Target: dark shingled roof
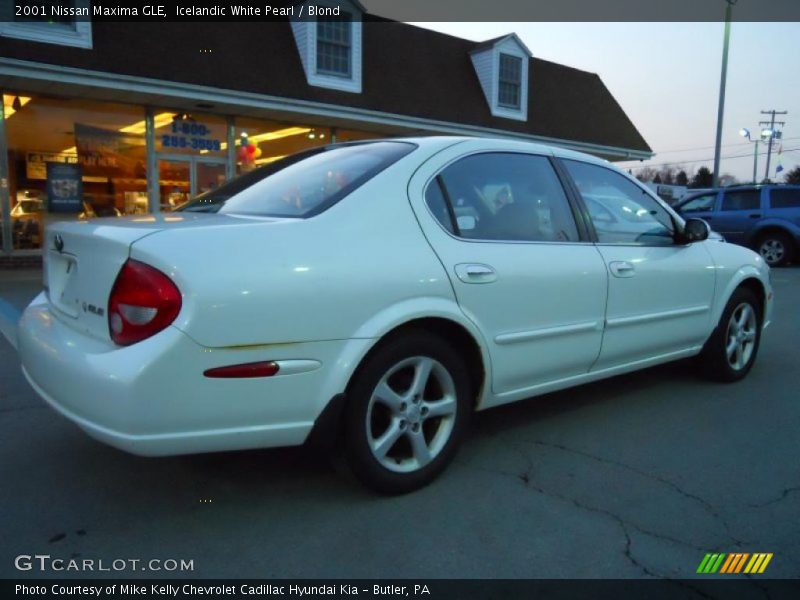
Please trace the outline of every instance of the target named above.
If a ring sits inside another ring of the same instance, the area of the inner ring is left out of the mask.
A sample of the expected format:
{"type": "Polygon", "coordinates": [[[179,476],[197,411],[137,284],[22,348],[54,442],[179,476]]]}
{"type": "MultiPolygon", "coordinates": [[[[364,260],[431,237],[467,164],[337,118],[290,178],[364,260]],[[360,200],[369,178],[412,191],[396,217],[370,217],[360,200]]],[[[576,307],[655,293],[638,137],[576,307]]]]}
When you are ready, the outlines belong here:
{"type": "Polygon", "coordinates": [[[362,94],[355,94],[308,85],[288,22],[175,23],[93,23],[93,49],[89,50],[4,38],[0,38],[0,56],[94,70],[363,108],[397,114],[649,152],[649,146],[597,75],[540,59],[530,58],[528,122],[524,122],[492,116],[471,61],[470,52],[482,44],[402,23],[369,16],[363,25],[363,57],[362,94]],[[199,46],[213,49],[212,53],[199,53],[199,46]]]}

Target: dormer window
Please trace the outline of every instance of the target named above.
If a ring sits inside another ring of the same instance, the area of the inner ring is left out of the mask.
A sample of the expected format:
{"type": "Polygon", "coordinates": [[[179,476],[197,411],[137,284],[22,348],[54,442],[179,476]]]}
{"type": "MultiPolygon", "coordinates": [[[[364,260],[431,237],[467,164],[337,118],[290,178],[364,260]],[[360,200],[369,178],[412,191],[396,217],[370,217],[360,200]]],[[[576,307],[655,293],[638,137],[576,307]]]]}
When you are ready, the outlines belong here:
{"type": "Polygon", "coordinates": [[[308,0],[301,5],[306,9],[303,14],[309,15],[309,8],[313,5],[315,12],[315,18],[291,19],[291,26],[308,85],[353,93],[362,93],[362,21],[365,8],[356,0],[308,0]],[[320,12],[320,7],[325,8],[326,12],[320,12]]]}
{"type": "Polygon", "coordinates": [[[499,78],[498,101],[499,106],[516,110],[520,109],[521,93],[522,69],[522,58],[519,57],[501,53],[499,59],[499,78]]]}
{"type": "Polygon", "coordinates": [[[44,43],[92,49],[91,8],[89,0],[40,0],[36,2],[22,3],[0,2],[0,37],[7,37],[44,43]]]}
{"type": "Polygon", "coordinates": [[[348,13],[343,13],[339,18],[317,18],[317,74],[330,75],[349,78],[352,73],[352,16],[348,13]]]}
{"type": "Polygon", "coordinates": [[[477,44],[469,53],[492,116],[522,121],[528,121],[528,108],[530,51],[514,33],[477,44]]]}

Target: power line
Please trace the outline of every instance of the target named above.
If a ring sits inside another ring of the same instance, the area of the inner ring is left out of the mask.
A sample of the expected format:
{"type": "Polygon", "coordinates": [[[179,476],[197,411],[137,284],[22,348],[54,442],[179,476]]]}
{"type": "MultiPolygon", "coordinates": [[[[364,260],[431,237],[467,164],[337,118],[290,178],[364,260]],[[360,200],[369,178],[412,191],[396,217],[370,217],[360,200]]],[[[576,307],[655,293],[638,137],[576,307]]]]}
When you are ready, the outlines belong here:
{"type": "MultiPolygon", "coordinates": [[[[660,150],[656,151],[657,155],[669,153],[675,153],[692,151],[696,150],[700,150],[713,149],[715,146],[707,146],[703,147],[698,147],[678,149],[664,150],[660,150]]],[[[723,147],[743,146],[749,144],[749,142],[743,142],[732,144],[724,144],[723,147]]],[[[787,141],[796,140],[800,139],[800,137],[792,137],[790,138],[782,138],[781,141],[787,141]]]]}
{"type": "MultiPolygon", "coordinates": [[[[682,165],[686,163],[692,163],[714,161],[714,156],[709,158],[695,159],[662,163],[658,163],[630,166],[624,168],[629,169],[641,169],[651,167],[671,166],[682,165]]],[[[752,153],[745,154],[722,156],[721,159],[728,159],[748,157],[753,157],[752,153]]],[[[796,151],[800,150],[800,146],[795,148],[785,149],[782,150],[783,153],[796,151]]]]}

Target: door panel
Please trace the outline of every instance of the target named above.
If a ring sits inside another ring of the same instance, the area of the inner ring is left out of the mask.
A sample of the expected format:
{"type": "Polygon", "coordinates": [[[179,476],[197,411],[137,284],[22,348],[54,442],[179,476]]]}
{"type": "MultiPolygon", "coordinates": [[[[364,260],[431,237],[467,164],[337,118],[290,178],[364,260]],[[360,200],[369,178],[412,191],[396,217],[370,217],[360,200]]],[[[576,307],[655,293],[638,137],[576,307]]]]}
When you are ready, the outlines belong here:
{"type": "Polygon", "coordinates": [[[517,244],[468,242],[451,239],[437,245],[438,253],[450,274],[458,301],[463,311],[484,332],[492,359],[493,393],[500,394],[587,372],[599,354],[606,295],[606,273],[602,260],[592,245],[574,244],[517,244]],[[457,265],[466,259],[481,264],[492,265],[497,277],[490,283],[467,283],[455,276],[457,265]]]}
{"type": "Polygon", "coordinates": [[[515,144],[496,142],[498,156],[476,150],[487,146],[487,142],[466,142],[437,155],[419,170],[409,185],[410,198],[424,233],[446,269],[462,311],[481,330],[491,358],[492,390],[495,396],[487,405],[503,402],[497,396],[586,372],[599,355],[607,289],[607,273],[602,258],[593,245],[580,241],[567,199],[548,157],[514,152],[515,144]]]}
{"type": "Polygon", "coordinates": [[[683,246],[659,247],[598,245],[598,249],[607,263],[627,262],[634,268],[624,276],[610,276],[609,283],[606,325],[600,358],[592,370],[599,370],[654,356],[678,351],[703,343],[709,331],[714,285],[714,270],[710,255],[702,243],[683,246]]]}
{"type": "Polygon", "coordinates": [[[755,189],[733,190],[728,189],[723,192],[718,211],[714,215],[713,228],[724,236],[727,241],[738,244],[746,244],[749,238],[749,232],[758,221],[763,217],[762,190],[755,189]]]}
{"type": "Polygon", "coordinates": [[[711,256],[704,245],[708,242],[685,245],[674,244],[674,221],[664,206],[645,188],[619,172],[600,165],[564,159],[563,164],[574,182],[582,200],[590,206],[589,213],[598,241],[597,248],[609,270],[608,297],[601,354],[592,370],[601,370],[691,348],[702,343],[710,331],[709,323],[715,283],[715,270],[711,256]]]}

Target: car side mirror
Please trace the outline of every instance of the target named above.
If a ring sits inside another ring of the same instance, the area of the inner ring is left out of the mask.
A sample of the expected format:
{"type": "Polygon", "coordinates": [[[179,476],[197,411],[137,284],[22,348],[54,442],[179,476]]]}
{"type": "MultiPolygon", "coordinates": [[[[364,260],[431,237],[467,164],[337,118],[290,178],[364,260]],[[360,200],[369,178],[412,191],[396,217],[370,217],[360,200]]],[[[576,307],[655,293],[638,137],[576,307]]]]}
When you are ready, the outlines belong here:
{"type": "Polygon", "coordinates": [[[678,241],[685,244],[707,240],[711,231],[708,224],[703,219],[695,218],[691,218],[686,220],[683,230],[678,234],[678,241]]]}

